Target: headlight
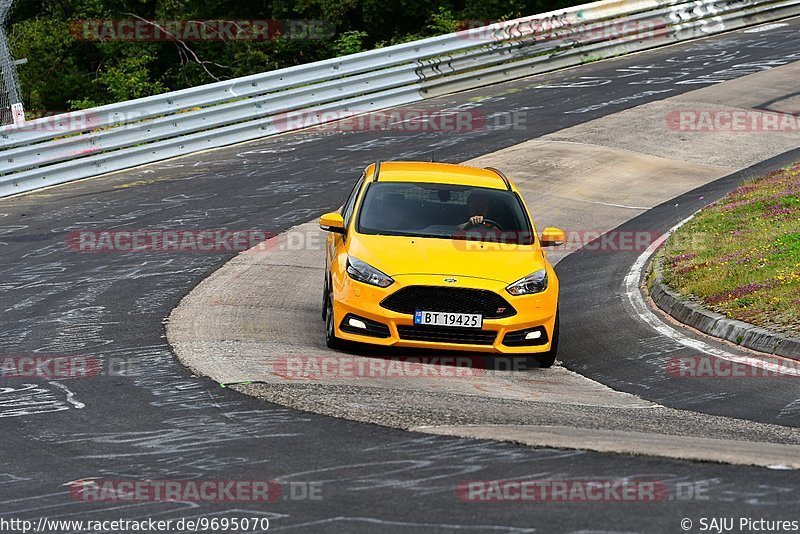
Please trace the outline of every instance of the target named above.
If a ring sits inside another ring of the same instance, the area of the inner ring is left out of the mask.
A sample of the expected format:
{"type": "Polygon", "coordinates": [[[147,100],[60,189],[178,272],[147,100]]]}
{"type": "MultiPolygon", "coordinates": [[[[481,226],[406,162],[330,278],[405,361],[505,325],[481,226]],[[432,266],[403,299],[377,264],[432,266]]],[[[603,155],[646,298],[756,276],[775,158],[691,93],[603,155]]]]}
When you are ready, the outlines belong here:
{"type": "Polygon", "coordinates": [[[510,294],[515,296],[539,293],[547,289],[548,284],[547,269],[542,269],[515,282],[507,287],[506,289],[510,294]]]}
{"type": "Polygon", "coordinates": [[[351,278],[361,282],[377,286],[384,288],[390,286],[394,281],[391,277],[368,264],[350,255],[347,259],[347,271],[351,278]]]}

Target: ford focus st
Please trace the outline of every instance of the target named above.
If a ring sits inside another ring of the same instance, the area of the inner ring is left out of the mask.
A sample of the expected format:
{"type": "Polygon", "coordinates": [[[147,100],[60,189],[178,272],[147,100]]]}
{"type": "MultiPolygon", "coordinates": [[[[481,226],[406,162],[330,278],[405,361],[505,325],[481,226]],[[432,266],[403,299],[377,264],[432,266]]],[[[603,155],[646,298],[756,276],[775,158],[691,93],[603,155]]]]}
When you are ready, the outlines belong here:
{"type": "Polygon", "coordinates": [[[564,231],[549,227],[538,237],[528,210],[516,186],[498,170],[447,164],[415,162],[387,162],[370,165],[359,179],[340,211],[323,215],[319,224],[327,233],[323,309],[328,347],[340,348],[345,341],[390,346],[532,355],[544,368],[554,365],[558,342],[558,280],[542,248],[563,243],[564,231]]]}

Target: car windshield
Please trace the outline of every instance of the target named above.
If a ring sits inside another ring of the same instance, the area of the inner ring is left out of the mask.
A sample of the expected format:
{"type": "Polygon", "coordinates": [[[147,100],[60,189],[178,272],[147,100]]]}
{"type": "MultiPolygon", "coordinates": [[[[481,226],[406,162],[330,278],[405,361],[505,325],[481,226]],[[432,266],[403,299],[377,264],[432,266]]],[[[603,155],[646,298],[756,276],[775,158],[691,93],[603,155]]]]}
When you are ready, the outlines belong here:
{"type": "Polygon", "coordinates": [[[513,192],[506,190],[443,184],[400,182],[380,182],[370,184],[360,208],[357,231],[364,234],[405,236],[492,241],[529,245],[533,242],[531,227],[520,200],[513,192]]]}

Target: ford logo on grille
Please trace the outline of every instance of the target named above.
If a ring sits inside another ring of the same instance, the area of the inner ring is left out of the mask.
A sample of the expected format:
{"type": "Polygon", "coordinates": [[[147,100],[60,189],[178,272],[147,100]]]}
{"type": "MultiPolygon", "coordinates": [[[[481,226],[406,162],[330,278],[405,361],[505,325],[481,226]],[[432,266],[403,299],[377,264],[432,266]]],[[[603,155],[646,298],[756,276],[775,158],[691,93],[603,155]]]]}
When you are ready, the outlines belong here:
{"type": "Polygon", "coordinates": [[[445,278],[444,281],[448,283],[456,283],[457,281],[457,279],[453,278],[445,278]]]}

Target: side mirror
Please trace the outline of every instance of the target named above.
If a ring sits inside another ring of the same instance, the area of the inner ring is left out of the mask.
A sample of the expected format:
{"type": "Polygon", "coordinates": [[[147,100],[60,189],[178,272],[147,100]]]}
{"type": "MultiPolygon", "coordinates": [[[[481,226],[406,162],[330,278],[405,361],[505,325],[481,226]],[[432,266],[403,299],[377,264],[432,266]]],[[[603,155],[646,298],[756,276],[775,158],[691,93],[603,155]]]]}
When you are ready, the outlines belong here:
{"type": "Polygon", "coordinates": [[[323,215],[320,219],[319,224],[321,229],[328,232],[344,234],[345,232],[345,224],[342,215],[336,212],[331,212],[323,215]]]}
{"type": "Polygon", "coordinates": [[[558,228],[553,227],[549,227],[544,229],[541,235],[540,243],[542,247],[549,247],[562,245],[566,240],[564,231],[558,228]]]}

